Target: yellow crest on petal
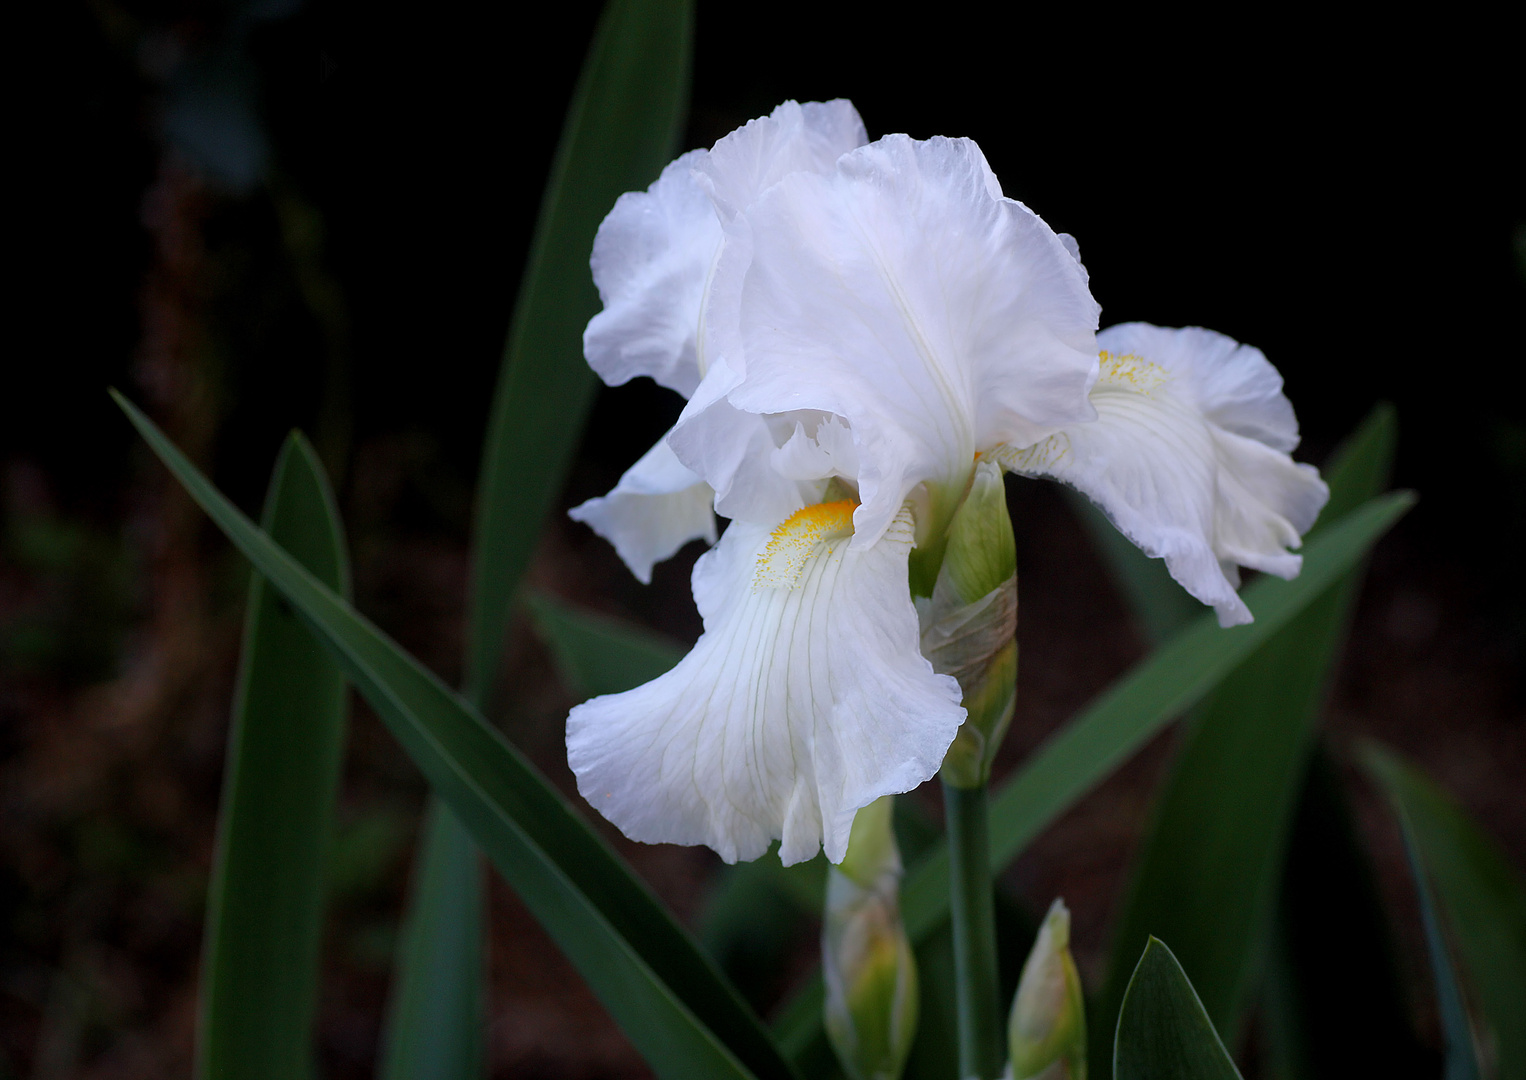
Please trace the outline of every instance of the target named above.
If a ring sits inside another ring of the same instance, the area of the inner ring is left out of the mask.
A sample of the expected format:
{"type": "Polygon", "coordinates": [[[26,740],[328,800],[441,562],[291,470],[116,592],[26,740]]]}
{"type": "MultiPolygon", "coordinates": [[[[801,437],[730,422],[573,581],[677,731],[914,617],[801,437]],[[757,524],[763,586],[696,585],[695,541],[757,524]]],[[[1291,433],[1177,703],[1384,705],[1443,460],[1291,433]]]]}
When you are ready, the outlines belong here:
{"type": "Polygon", "coordinates": [[[793,588],[798,584],[807,562],[821,545],[827,545],[825,553],[830,554],[832,541],[848,538],[853,535],[853,514],[859,505],[857,500],[847,499],[803,507],[774,529],[765,547],[758,555],[754,588],[793,588]]]}
{"type": "Polygon", "coordinates": [[[1128,390],[1147,396],[1170,378],[1164,368],[1135,354],[1113,354],[1103,349],[1099,355],[1099,376],[1096,387],[1128,390]]]}

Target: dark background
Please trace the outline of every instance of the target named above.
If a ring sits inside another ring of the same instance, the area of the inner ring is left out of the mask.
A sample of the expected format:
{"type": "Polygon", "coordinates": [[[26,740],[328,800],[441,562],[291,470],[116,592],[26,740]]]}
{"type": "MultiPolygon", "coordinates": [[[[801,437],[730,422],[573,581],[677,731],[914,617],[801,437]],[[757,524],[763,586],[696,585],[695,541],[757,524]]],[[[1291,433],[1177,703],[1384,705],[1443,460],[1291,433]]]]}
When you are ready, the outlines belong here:
{"type": "MultiPolygon", "coordinates": [[[[17,99],[11,136],[17,269],[0,447],[4,523],[0,593],[0,968],[0,1076],[148,1076],[184,1072],[190,1043],[197,943],[246,570],[153,465],[103,391],[113,384],[143,402],[239,504],[256,508],[281,437],[294,424],[312,432],[335,476],[355,553],[358,605],[449,679],[457,676],[471,496],[489,397],[546,171],[598,6],[376,5],[291,1],[155,4],[96,0],[34,8],[15,33],[17,99]]],[[[1396,403],[1401,429],[1397,482],[1421,492],[1421,505],[1379,550],[1331,711],[1332,731],[1378,733],[1420,758],[1522,859],[1526,856],[1521,695],[1526,406],[1520,313],[1526,290],[1519,75],[1503,27],[1455,18],[1379,25],[1263,9],[1188,21],[1087,9],[930,5],[910,19],[861,5],[750,6],[700,1],[688,148],[707,144],[786,98],[852,97],[871,132],[975,137],[1009,193],[1079,239],[1104,320],[1206,325],[1263,348],[1283,373],[1315,463],[1381,399],[1396,403]]],[[[368,1075],[421,787],[405,757],[358,707],[338,846],[321,1045],[331,1075],[368,1075]]],[[[1063,503],[1045,486],[1014,487],[1024,584],[1024,685],[1013,747],[1029,746],[1142,653],[1144,645],[1063,503]]],[[[628,1049],[502,886],[494,886],[495,1069],[502,1075],[639,1075],[628,1049]]],[[[1013,886],[1040,910],[1058,890],[1073,899],[1083,970],[1101,963],[1108,910],[1168,740],[1065,821],[1016,871],[1013,886]]],[[[699,631],[685,584],[692,548],[641,590],[587,531],[557,519],[531,573],[536,584],[685,638],[699,631]]],[[[636,384],[600,395],[563,504],[602,492],[678,414],[675,396],[636,384]]],[[[546,769],[562,780],[559,722],[570,700],[522,625],[512,635],[503,718],[546,769]]],[[[704,853],[640,848],[632,856],[687,917],[698,912],[713,864],[704,853]]],[[[1368,811],[1381,866],[1397,862],[1376,810],[1368,811]]]]}

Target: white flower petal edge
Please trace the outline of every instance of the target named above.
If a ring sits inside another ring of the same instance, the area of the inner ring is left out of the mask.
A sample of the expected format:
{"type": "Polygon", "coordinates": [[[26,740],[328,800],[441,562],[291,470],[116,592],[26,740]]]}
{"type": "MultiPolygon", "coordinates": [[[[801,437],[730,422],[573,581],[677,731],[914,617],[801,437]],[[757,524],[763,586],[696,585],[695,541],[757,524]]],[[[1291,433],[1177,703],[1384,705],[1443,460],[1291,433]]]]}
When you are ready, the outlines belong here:
{"type": "Polygon", "coordinates": [[[906,584],[913,529],[909,510],[903,510],[874,547],[856,552],[848,542],[853,502],[806,507],[773,531],[736,521],[695,567],[693,585],[706,630],[692,651],[670,672],[632,691],[593,699],[573,710],[568,721],[568,757],[583,797],[635,841],[710,845],[726,862],[759,857],[777,837],[785,865],[809,859],[822,846],[833,863],[844,858],[855,811],[885,794],[908,791],[935,774],[964,716],[957,682],[935,673],[919,651],[917,618],[906,584]]]}
{"type": "MultiPolygon", "coordinates": [[[[852,435],[853,476],[863,503],[856,515],[855,548],[872,544],[921,484],[932,505],[918,514],[918,528],[938,533],[961,496],[977,452],[1008,442],[1024,445],[1063,425],[1092,418],[1087,392],[1096,374],[1097,307],[1078,261],[1054,232],[1025,206],[1004,197],[979,148],[968,139],[915,140],[894,134],[841,156],[830,175],[797,170],[764,192],[728,229],[704,318],[716,347],[715,365],[730,370],[725,404],[755,414],[822,412],[842,417],[852,435]]],[[[732,492],[764,487],[763,480],[740,481],[736,470],[773,472],[773,458],[735,452],[722,425],[701,422],[718,389],[706,383],[692,400],[671,436],[676,453],[717,490],[719,512],[746,520],[758,519],[732,492]]]]}
{"type": "Polygon", "coordinates": [[[1329,496],[1314,467],[1293,462],[1288,454],[1298,443],[1297,422],[1278,373],[1259,350],[1203,328],[1170,329],[1132,322],[1109,328],[1097,336],[1102,351],[1101,376],[1090,394],[1098,420],[1069,427],[1023,450],[1002,448],[996,457],[1005,467],[1026,475],[1055,477],[1079,489],[1099,505],[1119,529],[1150,556],[1163,558],[1173,577],[1197,599],[1214,607],[1223,627],[1250,622],[1253,617],[1236,592],[1239,565],[1290,578],[1297,575],[1302,560],[1285,549],[1298,546],[1329,496]]]}
{"type": "Polygon", "coordinates": [[[714,545],[717,533],[712,489],[678,460],[663,437],[622,476],[617,486],[606,495],[586,501],[568,512],[570,518],[585,523],[614,546],[619,556],[643,584],[649,584],[653,565],[674,555],[688,540],[703,539],[714,545]]]}
{"type": "Polygon", "coordinates": [[[605,308],[591,320],[584,334],[585,354],[592,368],[611,386],[644,374],[688,397],[695,391],[706,369],[696,347],[703,299],[723,237],[720,214],[731,215],[751,204],[763,190],[797,168],[828,172],[841,154],[868,141],[861,120],[849,101],[799,104],[790,100],[720,140],[712,149],[690,151],[672,162],[646,191],[624,193],[601,224],[595,240],[590,266],[605,308]]]}
{"type": "Polygon", "coordinates": [[[801,171],[823,174],[830,172],[841,155],[868,142],[865,126],[853,105],[844,98],[823,102],[784,102],[769,115],[751,121],[719,140],[694,166],[724,219],[728,219],[747,209],[767,189],[791,173],[801,171]]]}
{"type": "Polygon", "coordinates": [[[622,194],[597,231],[591,259],[592,274],[604,306],[590,321],[584,333],[584,353],[591,367],[608,385],[619,385],[644,374],[688,398],[701,380],[694,342],[706,282],[723,233],[709,196],[693,178],[693,170],[708,154],[696,149],[671,162],[647,191],[622,194]]]}

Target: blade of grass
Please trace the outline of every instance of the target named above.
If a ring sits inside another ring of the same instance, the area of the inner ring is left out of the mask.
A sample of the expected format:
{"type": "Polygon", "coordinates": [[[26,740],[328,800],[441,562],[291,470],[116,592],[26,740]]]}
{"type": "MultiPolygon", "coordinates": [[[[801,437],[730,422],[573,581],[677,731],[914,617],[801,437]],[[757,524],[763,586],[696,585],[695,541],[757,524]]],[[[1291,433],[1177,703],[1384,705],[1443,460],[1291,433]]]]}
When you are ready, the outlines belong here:
{"type": "MultiPolygon", "coordinates": [[[[1162,785],[1113,933],[1111,968],[1098,1001],[1102,1016],[1115,1012],[1141,951],[1151,936],[1168,939],[1215,1026],[1234,1047],[1264,957],[1288,831],[1329,676],[1341,646],[1362,575],[1360,565],[1341,578],[1224,679],[1188,726],[1171,770],[1162,785]]],[[[1377,494],[1387,481],[1397,435],[1392,409],[1380,406],[1346,442],[1326,473],[1332,495],[1321,522],[1336,520],[1377,494]]],[[[1092,1060],[1105,1064],[1107,1031],[1094,1027],[1092,1060]]]]}
{"type": "MultiPolygon", "coordinates": [[[[1163,727],[1208,694],[1223,678],[1344,575],[1414,502],[1413,494],[1399,492],[1371,500],[1305,544],[1303,572],[1291,582],[1265,576],[1249,586],[1242,595],[1257,618],[1253,624],[1221,631],[1212,615],[1204,615],[1151,655],[1041,745],[1019,771],[993,798],[991,810],[991,858],[993,867],[1004,867],[1037,835],[1163,727]]],[[[947,851],[941,844],[908,873],[902,895],[903,918],[913,941],[919,941],[947,919],[947,851]]],[[[793,1057],[820,1036],[819,1023],[809,1029],[805,1011],[784,1010],[774,1030],[793,1057]]]]}
{"type": "MultiPolygon", "coordinates": [[[[232,1080],[311,1075],[327,848],[340,775],[346,722],[344,675],[328,652],[258,574],[252,574],[207,911],[196,1062],[198,1076],[232,1080]]],[[[266,531],[337,595],[349,595],[349,571],[340,522],[326,476],[308,440],[293,432],[277,458],[262,518],[266,531]]]]}
{"type": "Polygon", "coordinates": [[[303,618],[461,821],[577,969],[652,1068],[661,1076],[790,1077],[794,1073],[753,1013],[652,892],[556,790],[479,712],[313,577],[221,495],[136,407],[114,392],[117,402],[153,449],[202,508],[303,618]]]}
{"type": "MultiPolygon", "coordinates": [[[[687,108],[693,27],[693,0],[610,0],[598,25],[572,99],[543,198],[496,385],[483,451],[475,520],[465,685],[467,699],[484,711],[492,691],[512,602],[547,513],[562,487],[597,382],[582,357],[581,332],[599,304],[588,263],[598,225],[621,193],[648,185],[675,152],[687,108]]],[[[481,882],[477,854],[448,809],[430,808],[432,825],[420,851],[384,1046],[384,1080],[468,1077],[481,1074],[483,947],[481,882]],[[443,1001],[459,1001],[460,1015],[448,1023],[438,1022],[443,1001]]]]}
{"type": "MultiPolygon", "coordinates": [[[[1497,845],[1447,794],[1420,771],[1383,746],[1371,743],[1363,746],[1363,762],[1394,805],[1413,853],[1417,884],[1425,901],[1431,885],[1439,897],[1441,915],[1455,945],[1487,1033],[1485,1044],[1495,1050],[1498,1080],[1520,1080],[1526,1076],[1526,878],[1497,845]]],[[[1462,997],[1439,985],[1444,1025],[1448,1032],[1449,1077],[1452,1057],[1461,1057],[1462,1025],[1456,1014],[1462,997]]],[[[1448,976],[1440,965],[1447,959],[1439,926],[1427,926],[1439,984],[1448,976]]]]}

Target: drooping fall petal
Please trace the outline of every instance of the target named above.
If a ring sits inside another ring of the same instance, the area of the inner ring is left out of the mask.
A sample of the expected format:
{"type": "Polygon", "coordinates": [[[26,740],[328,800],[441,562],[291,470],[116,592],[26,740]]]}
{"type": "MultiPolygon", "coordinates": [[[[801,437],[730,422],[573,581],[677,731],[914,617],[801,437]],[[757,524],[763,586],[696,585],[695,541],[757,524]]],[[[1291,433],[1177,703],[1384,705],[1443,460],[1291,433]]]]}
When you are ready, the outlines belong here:
{"type": "Polygon", "coordinates": [[[913,531],[909,510],[900,512],[875,546],[859,551],[850,548],[852,501],[809,506],[773,530],[734,521],[717,546],[700,559],[694,573],[694,590],[706,630],[694,648],[672,671],[632,691],[593,699],[573,710],[568,721],[568,756],[582,795],[633,840],[709,845],[728,861],[758,857],[776,837],[786,865],[809,858],[823,847],[834,862],[844,858],[855,811],[883,795],[909,790],[935,774],[964,714],[955,680],[935,674],[918,649],[918,622],[905,581],[913,531]]]}

